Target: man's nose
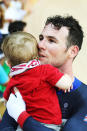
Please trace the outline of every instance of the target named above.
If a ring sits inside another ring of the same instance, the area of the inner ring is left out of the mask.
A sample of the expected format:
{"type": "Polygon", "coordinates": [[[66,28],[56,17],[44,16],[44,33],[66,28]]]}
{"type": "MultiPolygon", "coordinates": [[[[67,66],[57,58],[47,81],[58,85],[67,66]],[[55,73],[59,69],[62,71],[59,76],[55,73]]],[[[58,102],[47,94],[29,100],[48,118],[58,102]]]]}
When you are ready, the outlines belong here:
{"type": "Polygon", "coordinates": [[[38,42],[38,48],[41,49],[46,49],[46,47],[45,43],[46,45],[45,40],[41,40],[43,41],[38,42]]]}

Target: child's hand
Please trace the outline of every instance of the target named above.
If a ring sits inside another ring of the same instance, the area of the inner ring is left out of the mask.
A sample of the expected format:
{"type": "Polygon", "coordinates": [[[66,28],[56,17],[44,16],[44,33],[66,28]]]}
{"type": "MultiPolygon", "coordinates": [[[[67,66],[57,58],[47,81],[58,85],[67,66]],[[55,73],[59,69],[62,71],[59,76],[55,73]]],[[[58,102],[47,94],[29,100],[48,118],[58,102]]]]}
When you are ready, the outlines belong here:
{"type": "Polygon", "coordinates": [[[68,89],[66,89],[65,88],[64,93],[69,92],[70,92],[70,89],[73,89],[73,85],[70,85],[72,86],[68,89]]]}

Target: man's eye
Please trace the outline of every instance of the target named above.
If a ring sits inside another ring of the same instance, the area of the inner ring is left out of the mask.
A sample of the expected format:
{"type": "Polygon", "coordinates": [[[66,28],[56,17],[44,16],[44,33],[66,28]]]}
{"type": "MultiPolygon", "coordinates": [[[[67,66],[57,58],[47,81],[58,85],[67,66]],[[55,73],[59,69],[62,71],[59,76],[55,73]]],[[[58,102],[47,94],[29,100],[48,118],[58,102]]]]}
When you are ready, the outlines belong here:
{"type": "Polygon", "coordinates": [[[40,42],[41,41],[44,39],[43,35],[40,35],[39,38],[40,42]]]}
{"type": "Polygon", "coordinates": [[[50,43],[56,42],[54,40],[50,39],[49,40],[50,43]]]}

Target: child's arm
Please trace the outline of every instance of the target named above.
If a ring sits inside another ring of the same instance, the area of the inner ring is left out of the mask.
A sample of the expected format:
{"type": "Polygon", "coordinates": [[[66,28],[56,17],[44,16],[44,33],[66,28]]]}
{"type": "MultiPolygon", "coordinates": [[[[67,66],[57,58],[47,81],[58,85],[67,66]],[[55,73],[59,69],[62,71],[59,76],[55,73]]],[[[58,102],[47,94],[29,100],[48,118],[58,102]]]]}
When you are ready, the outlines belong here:
{"type": "Polygon", "coordinates": [[[72,81],[69,75],[66,74],[62,76],[61,79],[54,85],[60,89],[64,90],[66,93],[66,91],[70,91],[70,90],[72,87],[72,81]]]}
{"type": "Polygon", "coordinates": [[[11,90],[12,87],[10,86],[11,80],[11,78],[3,94],[4,99],[7,100],[8,100],[9,96],[10,96],[11,90]]]}

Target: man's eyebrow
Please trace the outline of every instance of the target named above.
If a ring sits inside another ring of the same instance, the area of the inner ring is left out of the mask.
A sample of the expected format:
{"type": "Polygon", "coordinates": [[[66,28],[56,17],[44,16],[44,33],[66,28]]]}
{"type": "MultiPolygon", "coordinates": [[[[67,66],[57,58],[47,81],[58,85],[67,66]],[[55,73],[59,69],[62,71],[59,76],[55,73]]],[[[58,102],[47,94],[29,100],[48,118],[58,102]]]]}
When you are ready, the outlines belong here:
{"type": "MultiPolygon", "coordinates": [[[[53,36],[44,36],[48,39],[51,39],[57,42],[59,41],[53,36]]],[[[40,34],[39,37],[44,37],[43,34],[40,34]]]]}

